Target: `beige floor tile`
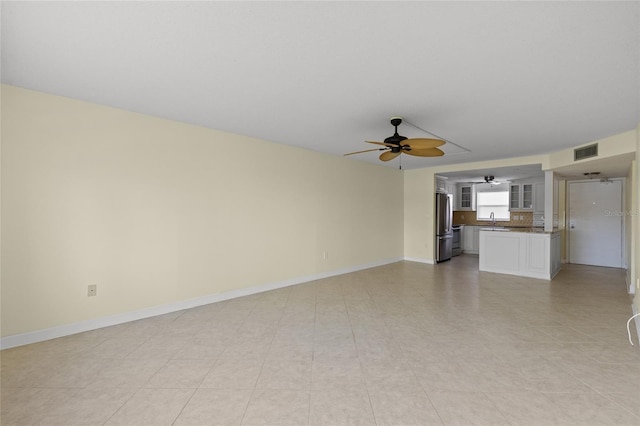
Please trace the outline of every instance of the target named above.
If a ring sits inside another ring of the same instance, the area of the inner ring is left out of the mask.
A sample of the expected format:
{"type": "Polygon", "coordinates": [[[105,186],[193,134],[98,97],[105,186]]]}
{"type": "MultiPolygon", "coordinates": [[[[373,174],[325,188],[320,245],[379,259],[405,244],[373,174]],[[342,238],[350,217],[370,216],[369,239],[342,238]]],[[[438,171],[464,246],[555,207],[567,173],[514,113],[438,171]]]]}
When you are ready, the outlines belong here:
{"type": "MultiPolygon", "coordinates": [[[[581,347],[582,353],[597,362],[606,364],[617,363],[615,364],[626,363],[640,363],[640,350],[635,347],[631,347],[628,342],[626,335],[615,342],[584,344],[581,347]]],[[[638,345],[637,341],[635,344],[638,345]]]]}
{"type": "Polygon", "coordinates": [[[188,341],[187,337],[168,336],[165,335],[161,336],[155,337],[146,341],[125,357],[132,359],[170,359],[184,347],[188,341]]]}
{"type": "Polygon", "coordinates": [[[471,425],[508,425],[510,424],[504,416],[498,411],[496,407],[484,393],[474,392],[450,392],[436,391],[427,393],[439,416],[446,425],[458,425],[462,426],[471,425]]]}
{"type": "Polygon", "coordinates": [[[421,393],[422,389],[418,379],[409,365],[401,359],[386,358],[382,360],[361,360],[361,366],[364,378],[367,385],[368,389],[418,389],[421,393]]]}
{"type": "Polygon", "coordinates": [[[378,360],[400,360],[404,359],[404,353],[400,345],[396,341],[391,338],[370,338],[362,339],[356,339],[356,347],[358,355],[360,359],[373,361],[378,360]]]}
{"type": "Polygon", "coordinates": [[[111,337],[84,353],[83,356],[94,359],[114,359],[125,358],[143,344],[145,340],[138,338],[129,338],[111,337]]]}
{"type": "Polygon", "coordinates": [[[84,388],[94,382],[100,373],[103,363],[101,360],[74,357],[69,359],[61,358],[53,360],[54,362],[50,365],[46,371],[41,371],[41,377],[35,380],[33,385],[36,387],[55,388],[84,388]]]}
{"type": "Polygon", "coordinates": [[[220,356],[222,358],[236,359],[240,358],[244,359],[251,358],[262,361],[266,358],[271,345],[272,337],[266,338],[263,336],[250,340],[243,340],[237,339],[228,345],[220,356]]]}
{"type": "Polygon", "coordinates": [[[220,358],[217,361],[200,385],[201,388],[230,389],[253,389],[261,372],[263,361],[255,358],[246,359],[220,358]]]}
{"type": "Polygon", "coordinates": [[[422,362],[420,363],[409,361],[410,366],[426,392],[437,391],[469,391],[467,392],[479,391],[473,378],[468,377],[461,364],[457,363],[456,361],[435,363],[431,362],[422,362]]]}
{"type": "Polygon", "coordinates": [[[0,422],[3,426],[12,425],[34,425],[39,423],[49,411],[51,406],[54,406],[60,393],[58,389],[24,388],[9,388],[7,387],[2,389],[1,394],[2,403],[0,409],[0,422]]]}
{"type": "Polygon", "coordinates": [[[172,359],[195,360],[214,360],[214,361],[220,357],[226,348],[226,344],[216,339],[207,339],[199,337],[198,338],[194,338],[188,341],[176,352],[172,355],[172,359]]]}
{"type": "Polygon", "coordinates": [[[155,426],[168,425],[172,425],[195,391],[194,389],[141,389],[104,424],[109,426],[122,425],[151,425],[155,426]]]}
{"type": "Polygon", "coordinates": [[[105,338],[94,337],[89,334],[82,333],[80,334],[72,335],[42,342],[30,345],[32,349],[42,354],[46,354],[47,357],[67,356],[72,356],[79,355],[87,351],[101,343],[105,338]]]}
{"type": "Polygon", "coordinates": [[[558,405],[554,404],[554,398],[556,394],[548,394],[537,392],[526,392],[495,393],[487,393],[486,395],[498,410],[507,420],[510,424],[523,425],[562,425],[569,424],[571,419],[565,410],[558,405]]]}
{"type": "Polygon", "coordinates": [[[631,393],[638,392],[638,385],[640,382],[640,364],[635,363],[631,364],[608,364],[591,362],[579,364],[565,365],[563,367],[569,374],[586,384],[598,392],[603,393],[631,393]]]}
{"type": "Polygon", "coordinates": [[[358,352],[354,343],[336,344],[330,344],[314,343],[313,354],[313,361],[327,361],[358,358],[358,352]]]}
{"type": "Polygon", "coordinates": [[[245,413],[252,391],[249,389],[238,390],[228,389],[198,389],[189,401],[175,422],[175,426],[226,426],[239,425],[245,413]]]}
{"type": "Polygon", "coordinates": [[[637,417],[640,418],[640,405],[638,402],[638,397],[637,393],[613,393],[609,394],[606,394],[607,397],[618,404],[637,417]]]}
{"type": "Polygon", "coordinates": [[[135,390],[129,389],[58,389],[55,398],[46,405],[46,412],[41,415],[38,424],[67,426],[76,425],[80,426],[97,425],[102,425],[135,394],[135,390]]]}
{"type": "Polygon", "coordinates": [[[478,257],[463,255],[438,265],[401,262],[99,330],[1,351],[1,424],[147,424],[180,424],[277,424],[439,424],[632,424],[640,424],[637,391],[640,380],[640,351],[628,344],[624,327],[631,311],[622,270],[566,265],[552,282],[477,272],[478,257]]]}
{"type": "Polygon", "coordinates": [[[214,365],[214,361],[210,360],[169,360],[161,369],[157,371],[155,375],[151,377],[144,387],[148,388],[198,388],[202,382],[214,365]]]}
{"type": "Polygon", "coordinates": [[[620,410],[620,405],[614,401],[594,393],[581,394],[569,393],[552,394],[554,405],[560,407],[570,420],[565,424],[580,425],[627,425],[640,424],[640,418],[625,409],[620,410]]]}
{"type": "Polygon", "coordinates": [[[288,359],[267,359],[264,363],[256,385],[257,389],[306,390],[310,390],[311,382],[312,363],[311,359],[296,360],[288,359]]]}
{"type": "Polygon", "coordinates": [[[266,360],[293,360],[304,361],[306,360],[311,361],[313,358],[313,341],[298,340],[276,341],[274,340],[271,345],[267,354],[266,360]]]}
{"type": "Polygon", "coordinates": [[[309,392],[297,390],[267,389],[260,390],[256,389],[253,394],[247,408],[246,413],[242,421],[242,425],[248,426],[255,425],[290,425],[295,426],[308,424],[309,414],[309,392]]]}
{"type": "MultiPolygon", "coordinates": [[[[55,369],[56,361],[62,359],[57,357],[53,358],[27,357],[22,360],[13,360],[9,363],[3,359],[3,365],[0,374],[1,379],[0,384],[3,388],[29,388],[45,382],[50,379],[50,376],[55,369]]],[[[62,358],[63,362],[66,359],[62,358]]]]}
{"type": "Polygon", "coordinates": [[[274,336],[273,342],[289,343],[296,342],[312,342],[315,328],[315,322],[312,314],[312,317],[310,321],[306,320],[297,320],[285,321],[284,319],[280,322],[277,330],[274,336]]]}
{"type": "Polygon", "coordinates": [[[370,398],[377,426],[386,425],[392,426],[399,425],[442,425],[442,421],[428,397],[420,390],[409,388],[398,388],[389,387],[369,390],[370,398]]]}
{"type": "Polygon", "coordinates": [[[104,361],[95,378],[88,387],[97,389],[104,388],[139,388],[145,385],[167,362],[165,359],[117,359],[104,361]]]}
{"type": "Polygon", "coordinates": [[[312,390],[311,394],[309,420],[309,425],[328,425],[332,426],[345,425],[376,425],[368,393],[364,387],[360,388],[324,390],[312,390]]]}
{"type": "Polygon", "coordinates": [[[345,358],[321,359],[315,358],[313,362],[311,383],[312,389],[331,389],[335,388],[342,389],[355,387],[360,389],[365,383],[361,367],[360,360],[356,357],[345,358]]]}

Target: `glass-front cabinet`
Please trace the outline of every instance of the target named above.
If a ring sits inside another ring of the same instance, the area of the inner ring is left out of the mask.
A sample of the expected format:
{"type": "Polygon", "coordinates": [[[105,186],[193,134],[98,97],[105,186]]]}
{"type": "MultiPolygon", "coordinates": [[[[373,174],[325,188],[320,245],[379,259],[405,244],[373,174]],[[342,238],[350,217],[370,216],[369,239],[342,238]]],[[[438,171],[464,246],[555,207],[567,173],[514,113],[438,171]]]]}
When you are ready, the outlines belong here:
{"type": "Polygon", "coordinates": [[[521,208],[524,210],[532,210],[533,208],[533,184],[529,183],[530,184],[522,184],[522,203],[521,208]]]}
{"type": "Polygon", "coordinates": [[[511,184],[510,187],[509,202],[509,206],[510,210],[518,210],[520,207],[520,185],[518,184],[511,184]]]}
{"type": "Polygon", "coordinates": [[[475,188],[473,184],[462,183],[458,184],[457,193],[457,209],[460,210],[474,211],[476,209],[475,196],[475,188]]]}
{"type": "Polygon", "coordinates": [[[533,183],[515,183],[510,185],[509,202],[510,211],[529,211],[533,210],[534,192],[533,183]]]}

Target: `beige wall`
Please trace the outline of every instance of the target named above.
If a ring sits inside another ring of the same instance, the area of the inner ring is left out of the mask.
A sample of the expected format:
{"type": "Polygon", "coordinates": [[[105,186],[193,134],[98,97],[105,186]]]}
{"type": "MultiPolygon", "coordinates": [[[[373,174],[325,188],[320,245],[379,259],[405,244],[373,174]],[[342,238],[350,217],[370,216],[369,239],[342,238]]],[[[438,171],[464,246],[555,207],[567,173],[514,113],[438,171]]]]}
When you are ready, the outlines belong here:
{"type": "Polygon", "coordinates": [[[91,104],[2,85],[2,337],[244,288],[403,257],[403,176],[398,170],[91,104]],[[87,284],[98,284],[98,297],[88,297],[87,284]]]}
{"type": "MultiPolygon", "coordinates": [[[[630,131],[615,135],[599,140],[582,145],[583,147],[598,142],[598,156],[588,159],[580,160],[580,164],[587,164],[594,161],[598,161],[604,158],[608,158],[635,152],[636,150],[636,130],[630,131]]],[[[572,148],[548,154],[547,166],[542,169],[554,169],[575,164],[574,157],[574,148],[572,148]]]]}

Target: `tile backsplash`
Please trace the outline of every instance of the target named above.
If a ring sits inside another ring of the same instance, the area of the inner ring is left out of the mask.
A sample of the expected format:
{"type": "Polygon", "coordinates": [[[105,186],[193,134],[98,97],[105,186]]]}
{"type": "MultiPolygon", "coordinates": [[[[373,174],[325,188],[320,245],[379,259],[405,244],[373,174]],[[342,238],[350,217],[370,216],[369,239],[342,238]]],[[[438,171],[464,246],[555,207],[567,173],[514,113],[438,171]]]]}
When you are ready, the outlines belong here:
{"type": "MultiPolygon", "coordinates": [[[[478,221],[476,215],[476,211],[453,211],[453,223],[457,225],[489,225],[490,221],[478,221]]],[[[497,223],[501,226],[514,226],[531,227],[533,224],[533,212],[512,212],[510,221],[501,221],[497,223]]]]}

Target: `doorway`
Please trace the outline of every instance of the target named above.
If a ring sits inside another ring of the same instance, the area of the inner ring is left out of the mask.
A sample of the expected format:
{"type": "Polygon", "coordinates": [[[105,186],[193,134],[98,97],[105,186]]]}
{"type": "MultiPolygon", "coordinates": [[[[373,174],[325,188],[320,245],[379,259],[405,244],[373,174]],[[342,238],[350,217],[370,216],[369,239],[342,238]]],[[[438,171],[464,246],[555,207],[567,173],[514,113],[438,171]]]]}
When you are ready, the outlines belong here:
{"type": "Polygon", "coordinates": [[[603,181],[577,181],[568,183],[568,221],[567,225],[569,248],[569,263],[620,268],[623,266],[623,188],[621,180],[605,180],[603,181]]]}

